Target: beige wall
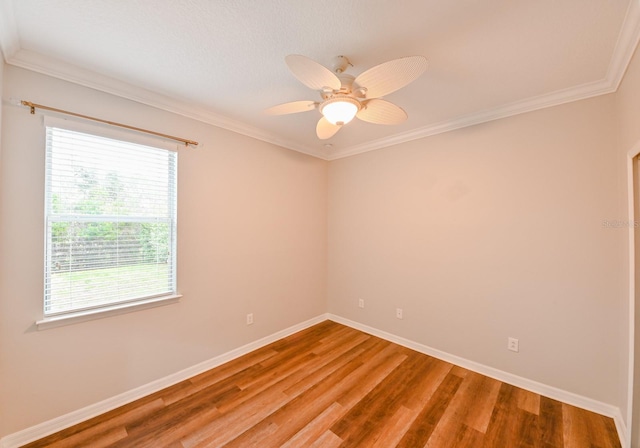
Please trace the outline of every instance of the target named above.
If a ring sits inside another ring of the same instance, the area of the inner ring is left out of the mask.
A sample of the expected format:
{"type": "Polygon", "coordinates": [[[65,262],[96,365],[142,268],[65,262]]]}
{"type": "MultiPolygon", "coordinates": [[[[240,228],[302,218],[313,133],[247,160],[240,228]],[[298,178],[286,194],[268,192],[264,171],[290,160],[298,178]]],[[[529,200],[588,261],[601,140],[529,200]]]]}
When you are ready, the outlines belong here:
{"type": "Polygon", "coordinates": [[[470,360],[617,406],[621,403],[623,391],[619,385],[626,352],[620,343],[628,338],[621,325],[626,305],[626,281],[622,269],[626,231],[603,227],[603,221],[620,218],[618,173],[615,154],[613,95],[606,95],[467,128],[331,162],[329,169],[329,272],[328,295],[330,312],[470,360]],[[520,338],[520,352],[516,354],[506,349],[508,336],[520,338]],[[404,308],[404,320],[395,318],[395,307],[404,308]],[[359,297],[366,301],[365,310],[357,307],[359,297]]]}
{"type": "Polygon", "coordinates": [[[184,299],[178,304],[42,331],[34,330],[34,321],[42,314],[44,137],[41,118],[29,115],[27,108],[3,105],[2,157],[0,179],[0,274],[0,355],[1,365],[0,436],[6,435],[150,382],[326,312],[326,220],[327,162],[204,124],[89,89],[9,66],[6,70],[3,98],[20,98],[202,141],[204,148],[179,152],[178,220],[178,285],[184,299]],[[255,325],[245,326],[245,314],[254,312],[255,325]]]}
{"type": "Polygon", "coordinates": [[[22,98],[199,140],[204,148],[179,153],[179,290],[185,296],[180,304],[42,331],[34,330],[33,321],[41,316],[43,229],[43,131],[40,119],[23,108],[2,104],[0,173],[0,437],[137,387],[327,311],[480,363],[617,406],[625,413],[627,365],[627,298],[626,229],[603,227],[603,221],[626,220],[626,152],[640,137],[640,58],[635,57],[617,93],[496,121],[336,161],[325,162],[133,102],[9,66],[4,68],[3,98],[22,98]],[[521,350],[517,355],[506,350],[506,337],[519,337],[521,350]],[[255,313],[255,325],[248,327],[243,323],[247,312],[255,313]],[[395,319],[395,307],[404,308],[404,320],[395,319]],[[356,308],[359,297],[366,301],[365,309],[356,308]]]}

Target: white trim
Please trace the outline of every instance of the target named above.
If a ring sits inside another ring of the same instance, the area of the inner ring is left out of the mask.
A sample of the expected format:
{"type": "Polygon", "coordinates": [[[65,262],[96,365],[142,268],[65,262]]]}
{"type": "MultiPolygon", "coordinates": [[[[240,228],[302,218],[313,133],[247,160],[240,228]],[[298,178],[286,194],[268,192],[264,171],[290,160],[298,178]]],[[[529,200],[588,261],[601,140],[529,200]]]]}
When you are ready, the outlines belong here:
{"type": "Polygon", "coordinates": [[[627,447],[627,429],[619,408],[611,405],[515,375],[472,361],[433,348],[333,314],[325,313],[203,362],[147,384],[94,404],[6,436],[0,439],[0,448],[16,448],[84,421],[136,400],[223,364],[280,339],[326,320],[330,320],[381,338],[498,380],[539,394],[613,418],[623,447],[627,447]]]}
{"type": "MultiPolygon", "coordinates": [[[[626,423],[629,433],[629,440],[631,437],[633,414],[634,374],[635,351],[635,345],[634,341],[635,335],[635,331],[634,327],[635,323],[634,315],[635,309],[635,280],[634,276],[635,266],[635,242],[634,231],[629,225],[629,234],[628,239],[629,245],[628,249],[629,265],[629,274],[628,321],[628,350],[629,348],[628,359],[627,406],[627,416],[626,423]]],[[[628,210],[629,222],[632,222],[635,218],[634,196],[635,197],[633,185],[634,180],[633,171],[633,158],[636,156],[630,151],[627,156],[627,178],[628,200],[628,210]]]]}
{"type": "Polygon", "coordinates": [[[334,160],[474,125],[540,109],[554,106],[616,91],[622,79],[640,38],[640,0],[631,1],[624,20],[604,79],[532,98],[423,127],[407,132],[353,146],[334,150],[329,156],[324,149],[304,145],[281,137],[268,131],[223,116],[206,109],[139,87],[32,52],[20,48],[18,35],[10,0],[1,0],[0,18],[3,15],[0,28],[8,30],[0,34],[0,46],[4,52],[5,61],[10,64],[134,101],[190,118],[260,140],[325,160],[334,160]]]}
{"type": "Polygon", "coordinates": [[[519,101],[492,109],[479,112],[434,124],[403,133],[338,150],[328,156],[327,160],[335,160],[439,134],[508,117],[610,93],[617,91],[640,39],[640,0],[632,0],[627,10],[605,78],[600,80],[519,101]]]}
{"type": "Polygon", "coordinates": [[[640,0],[631,0],[610,62],[607,74],[607,79],[616,91],[622,80],[640,39],[640,0]]]}
{"type": "Polygon", "coordinates": [[[430,125],[399,134],[375,140],[336,151],[328,157],[328,160],[334,160],[399,144],[487,122],[554,106],[614,92],[615,88],[607,80],[601,80],[547,94],[512,103],[507,105],[430,125]]]}
{"type": "Polygon", "coordinates": [[[26,50],[21,49],[11,57],[6,57],[6,62],[11,65],[40,73],[130,100],[225,129],[243,135],[323,159],[325,158],[323,149],[304,146],[286,139],[267,131],[224,116],[211,111],[165,95],[115,79],[111,77],[65,63],[43,55],[26,50]]]}
{"type": "Polygon", "coordinates": [[[149,298],[133,302],[116,304],[109,306],[52,316],[46,317],[35,322],[38,330],[42,330],[84,322],[142,310],[152,308],[163,306],[179,302],[182,295],[178,294],[149,298]]]}
{"type": "Polygon", "coordinates": [[[515,386],[569,404],[613,418],[622,444],[627,438],[626,426],[619,408],[612,405],[525,378],[473,361],[448,353],[360,323],[329,313],[328,318],[333,321],[350,327],[422,353],[515,386]]]}
{"type": "Polygon", "coordinates": [[[617,433],[620,440],[621,448],[630,448],[630,442],[631,434],[626,425],[620,409],[616,407],[615,410],[615,415],[609,417],[613,418],[616,428],[617,433]]]}
{"type": "MultiPolygon", "coordinates": [[[[635,258],[635,227],[630,225],[628,237],[629,247],[629,271],[628,326],[629,347],[628,362],[627,413],[626,424],[629,442],[626,446],[630,446],[633,426],[634,377],[635,363],[635,289],[636,291],[635,278],[636,261],[635,258]]],[[[635,222],[635,195],[633,167],[634,158],[640,154],[640,141],[627,153],[627,180],[628,202],[628,218],[630,223],[635,222]]]]}
{"type": "Polygon", "coordinates": [[[16,448],[102,414],[180,382],[244,355],[259,348],[328,319],[328,314],[323,314],[275,333],[175,373],[97,403],[96,403],[6,436],[0,439],[0,448],[16,448]]]}

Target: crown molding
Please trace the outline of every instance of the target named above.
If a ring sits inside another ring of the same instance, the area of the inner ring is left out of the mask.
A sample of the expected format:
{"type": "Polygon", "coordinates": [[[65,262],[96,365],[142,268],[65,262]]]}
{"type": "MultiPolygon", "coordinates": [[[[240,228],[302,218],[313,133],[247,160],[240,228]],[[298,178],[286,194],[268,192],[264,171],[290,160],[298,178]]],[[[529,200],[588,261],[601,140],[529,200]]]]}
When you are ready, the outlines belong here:
{"type": "Polygon", "coordinates": [[[611,58],[606,79],[610,81],[617,91],[640,40],[640,0],[631,0],[624,22],[618,37],[612,58],[611,58]]]}
{"type": "Polygon", "coordinates": [[[539,96],[429,125],[406,132],[340,149],[335,149],[330,155],[321,149],[303,145],[264,130],[224,116],[207,109],[136,86],[35,53],[21,49],[11,0],[0,0],[0,48],[8,64],[37,72],[167,111],[253,138],[325,160],[335,160],[483,123],[570,102],[615,92],[620,84],[640,39],[640,0],[631,0],[604,79],[539,96]]]}
{"type": "Polygon", "coordinates": [[[543,95],[533,97],[523,101],[516,102],[496,108],[482,111],[457,118],[418,128],[414,130],[353,146],[336,151],[329,156],[328,160],[334,160],[351,156],[443,133],[499,119],[558,105],[600,95],[614,92],[615,89],[607,79],[543,95]]]}
{"type": "Polygon", "coordinates": [[[337,150],[329,156],[327,160],[335,160],[447,132],[466,127],[566,103],[615,92],[618,88],[622,80],[640,39],[640,0],[631,0],[612,55],[605,78],[601,80],[534,97],[502,106],[426,126],[407,132],[337,150]]]}
{"type": "Polygon", "coordinates": [[[327,159],[322,150],[304,146],[263,130],[229,118],[211,111],[138,86],[133,85],[102,74],[75,66],[38,53],[20,49],[11,57],[4,57],[7,63],[14,66],[43,74],[89,88],[107,93],[189,118],[269,143],[319,158],[327,159]]]}

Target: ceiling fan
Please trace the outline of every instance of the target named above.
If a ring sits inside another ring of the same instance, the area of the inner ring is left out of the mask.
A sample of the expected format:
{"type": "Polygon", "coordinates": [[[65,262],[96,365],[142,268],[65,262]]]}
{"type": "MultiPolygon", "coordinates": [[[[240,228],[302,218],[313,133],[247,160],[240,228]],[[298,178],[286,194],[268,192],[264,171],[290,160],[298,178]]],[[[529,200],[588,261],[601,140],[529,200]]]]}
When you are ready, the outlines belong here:
{"type": "Polygon", "coordinates": [[[355,77],[344,72],[351,63],[346,56],[337,56],[334,60],[333,71],[305,56],[293,54],[285,57],[285,61],[292,74],[306,86],[320,93],[322,101],[295,101],[273,106],[264,112],[273,115],[282,115],[310,111],[317,108],[322,115],[316,126],[316,133],[319,139],[328,139],[334,135],[355,117],[370,123],[391,125],[400,123],[407,119],[407,114],[401,107],[380,98],[409,84],[419,77],[427,69],[427,59],[422,56],[413,56],[396,59],[375,66],[355,77]]]}

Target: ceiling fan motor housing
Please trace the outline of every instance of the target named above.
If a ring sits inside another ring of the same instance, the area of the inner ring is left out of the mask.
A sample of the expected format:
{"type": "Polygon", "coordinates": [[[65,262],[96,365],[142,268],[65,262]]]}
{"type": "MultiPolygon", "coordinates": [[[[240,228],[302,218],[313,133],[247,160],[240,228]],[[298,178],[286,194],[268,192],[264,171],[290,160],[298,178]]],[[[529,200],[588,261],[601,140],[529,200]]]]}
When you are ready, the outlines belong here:
{"type": "Polygon", "coordinates": [[[341,86],[339,90],[334,90],[328,87],[325,88],[320,92],[323,99],[329,99],[334,97],[337,95],[349,95],[352,93],[353,85],[355,78],[354,76],[344,73],[342,73],[337,75],[341,83],[341,86]]]}

